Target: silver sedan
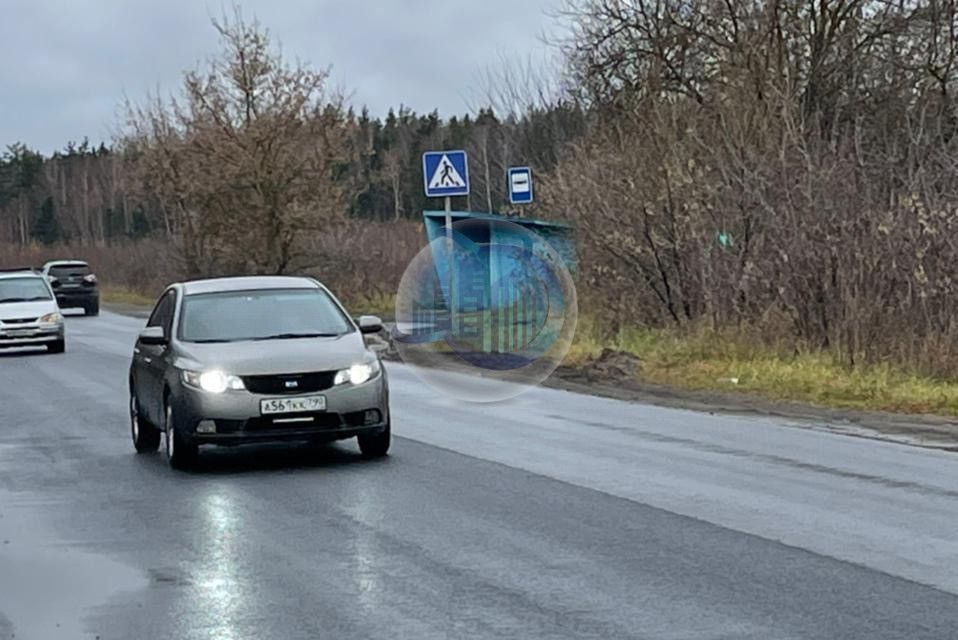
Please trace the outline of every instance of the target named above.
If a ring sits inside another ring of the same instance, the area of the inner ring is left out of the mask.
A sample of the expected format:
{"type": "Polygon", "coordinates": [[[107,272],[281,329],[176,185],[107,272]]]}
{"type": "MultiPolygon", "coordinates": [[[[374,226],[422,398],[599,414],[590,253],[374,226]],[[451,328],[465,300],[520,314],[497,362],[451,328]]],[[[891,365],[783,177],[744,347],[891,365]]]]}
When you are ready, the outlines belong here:
{"type": "Polygon", "coordinates": [[[233,445],[270,441],[331,441],[355,437],[364,456],[386,456],[390,445],[389,395],[386,374],[377,355],[366,348],[363,334],[381,331],[382,322],[374,316],[362,316],[356,323],[332,294],[314,279],[276,276],[211,279],[174,284],[162,294],[135,346],[129,379],[131,435],[137,452],[157,451],[164,435],[169,463],[176,468],[188,468],[195,462],[200,445],[233,445]]]}

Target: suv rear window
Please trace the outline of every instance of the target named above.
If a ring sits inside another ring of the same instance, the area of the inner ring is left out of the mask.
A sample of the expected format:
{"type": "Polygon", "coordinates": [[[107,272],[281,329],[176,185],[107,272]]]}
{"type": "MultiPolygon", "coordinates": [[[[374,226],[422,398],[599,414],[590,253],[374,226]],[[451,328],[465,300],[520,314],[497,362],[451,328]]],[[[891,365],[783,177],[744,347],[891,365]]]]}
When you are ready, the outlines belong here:
{"type": "Polygon", "coordinates": [[[57,278],[62,278],[70,276],[85,276],[91,273],[90,267],[84,263],[76,263],[72,264],[58,265],[50,267],[49,274],[57,278]]]}

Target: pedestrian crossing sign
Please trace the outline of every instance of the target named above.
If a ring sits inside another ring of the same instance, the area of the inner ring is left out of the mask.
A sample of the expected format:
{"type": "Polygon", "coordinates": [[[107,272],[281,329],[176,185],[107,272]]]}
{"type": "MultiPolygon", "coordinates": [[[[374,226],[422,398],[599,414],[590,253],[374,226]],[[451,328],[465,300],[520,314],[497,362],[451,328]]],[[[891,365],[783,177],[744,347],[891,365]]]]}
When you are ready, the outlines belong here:
{"type": "Polygon", "coordinates": [[[469,195],[468,159],[465,151],[442,151],[440,152],[428,152],[423,155],[423,169],[426,197],[444,197],[469,195]]]}

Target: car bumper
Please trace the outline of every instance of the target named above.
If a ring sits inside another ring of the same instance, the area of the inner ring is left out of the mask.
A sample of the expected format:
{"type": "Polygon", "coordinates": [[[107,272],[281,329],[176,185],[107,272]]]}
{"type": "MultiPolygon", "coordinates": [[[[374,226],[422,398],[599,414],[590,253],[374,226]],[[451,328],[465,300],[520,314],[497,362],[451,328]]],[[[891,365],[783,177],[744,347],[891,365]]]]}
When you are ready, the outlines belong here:
{"type": "Polygon", "coordinates": [[[267,432],[226,433],[218,434],[195,434],[188,440],[199,445],[234,446],[259,443],[290,442],[330,442],[362,435],[381,433],[387,425],[382,424],[377,426],[354,428],[325,428],[321,429],[313,428],[274,430],[267,432]]]}
{"type": "Polygon", "coordinates": [[[384,373],[361,385],[346,385],[312,393],[298,395],[270,395],[256,394],[245,391],[228,391],[221,394],[210,394],[180,383],[178,393],[174,394],[174,411],[177,427],[187,439],[197,444],[233,445],[258,442],[315,440],[331,441],[384,431],[389,421],[388,396],[388,385],[384,373]],[[274,398],[290,398],[323,395],[326,399],[326,410],[321,412],[261,416],[260,405],[262,400],[274,398]]]}
{"type": "Polygon", "coordinates": [[[39,327],[0,331],[0,348],[11,348],[35,346],[41,346],[64,339],[64,329],[63,326],[55,328],[41,328],[39,327]]]}
{"type": "Polygon", "coordinates": [[[97,290],[91,290],[75,289],[77,290],[59,291],[55,291],[55,297],[60,307],[69,307],[75,305],[81,306],[98,301],[99,296],[97,290]]]}

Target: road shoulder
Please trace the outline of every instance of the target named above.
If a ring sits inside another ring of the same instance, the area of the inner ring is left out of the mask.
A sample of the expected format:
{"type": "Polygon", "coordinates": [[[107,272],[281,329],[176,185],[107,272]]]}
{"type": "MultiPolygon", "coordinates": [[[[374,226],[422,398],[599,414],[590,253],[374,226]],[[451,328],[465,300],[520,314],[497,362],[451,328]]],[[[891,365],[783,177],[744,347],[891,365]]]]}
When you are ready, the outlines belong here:
{"type": "MultiPolygon", "coordinates": [[[[744,393],[688,391],[621,378],[612,382],[594,377],[584,370],[572,367],[560,367],[543,385],[549,387],[578,393],[643,404],[715,414],[748,415],[780,418],[790,426],[820,430],[852,436],[888,441],[909,445],[958,452],[958,420],[942,416],[903,414],[836,409],[795,402],[774,401],[744,393]]],[[[109,303],[103,307],[118,314],[139,318],[147,318],[151,308],[141,305],[109,303]]]]}
{"type": "Polygon", "coordinates": [[[958,451],[958,422],[954,418],[932,415],[899,414],[828,408],[805,403],[773,401],[743,393],[690,391],[626,380],[613,383],[589,379],[580,371],[569,368],[560,368],[545,384],[549,387],[637,403],[715,414],[765,416],[783,419],[790,426],[814,429],[858,437],[862,437],[950,451],[958,451]]]}

